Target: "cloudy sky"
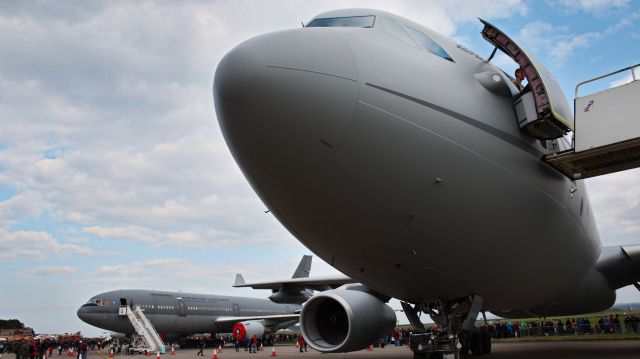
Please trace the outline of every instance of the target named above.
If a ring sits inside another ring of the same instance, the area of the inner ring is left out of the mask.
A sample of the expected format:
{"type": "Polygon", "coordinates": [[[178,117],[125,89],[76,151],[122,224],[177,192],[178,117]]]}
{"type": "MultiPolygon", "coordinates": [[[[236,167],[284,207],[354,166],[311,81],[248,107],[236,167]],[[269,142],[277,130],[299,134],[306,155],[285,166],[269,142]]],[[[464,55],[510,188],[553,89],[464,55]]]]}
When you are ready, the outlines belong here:
{"type": "MultiPolygon", "coordinates": [[[[485,18],[512,35],[548,66],[572,101],[573,89],[578,82],[640,61],[640,3],[629,0],[553,0],[545,1],[495,0],[490,7],[476,0],[355,1],[234,0],[194,1],[0,1],[0,278],[0,318],[19,318],[40,332],[67,332],[81,330],[88,335],[100,335],[102,331],[82,323],[75,315],[76,308],[98,292],[122,288],[144,288],[265,297],[269,293],[229,288],[235,272],[243,272],[248,279],[261,280],[289,276],[302,254],[310,254],[266,210],[242,176],[223,141],[213,109],[211,89],[216,64],[227,51],[248,38],[265,32],[298,27],[319,12],[343,7],[373,7],[397,13],[451,37],[486,57],[492,48],[480,38],[478,17],[485,18]]],[[[604,244],[608,245],[640,243],[640,171],[630,171],[587,181],[604,244]]],[[[639,301],[638,293],[626,288],[619,293],[619,302],[639,301]]],[[[312,274],[333,274],[333,269],[315,258],[312,274]]],[[[605,87],[626,80],[623,76],[604,83],[605,87]]],[[[496,61],[511,72],[513,66],[503,59],[496,61]]]]}

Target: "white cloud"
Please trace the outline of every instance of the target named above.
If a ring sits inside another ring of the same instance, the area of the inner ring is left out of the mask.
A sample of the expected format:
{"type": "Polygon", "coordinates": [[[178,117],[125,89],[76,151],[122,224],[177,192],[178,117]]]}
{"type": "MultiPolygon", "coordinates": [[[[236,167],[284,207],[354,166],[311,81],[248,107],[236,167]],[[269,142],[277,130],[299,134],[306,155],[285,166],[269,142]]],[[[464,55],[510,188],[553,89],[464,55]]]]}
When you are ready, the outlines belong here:
{"type": "Polygon", "coordinates": [[[49,233],[38,231],[21,231],[9,232],[0,228],[0,260],[25,259],[43,259],[52,253],[61,256],[66,256],[74,254],[79,255],[88,255],[92,254],[92,248],[66,243],[62,243],[53,238],[49,233]]]}
{"type": "Polygon", "coordinates": [[[200,231],[182,231],[178,232],[168,231],[158,231],[147,228],[134,226],[122,227],[110,227],[93,226],[82,228],[85,233],[94,235],[100,238],[114,240],[135,241],[155,246],[191,247],[202,248],[215,248],[245,245],[261,245],[278,244],[291,245],[295,243],[284,231],[277,230],[273,232],[268,231],[256,233],[252,236],[246,236],[239,233],[226,231],[221,231],[214,229],[207,229],[200,231]]]}
{"type": "Polygon", "coordinates": [[[50,277],[48,276],[70,276],[76,272],[76,268],[68,266],[62,266],[58,267],[50,266],[43,266],[45,267],[40,267],[28,269],[17,273],[24,276],[50,277]]]}
{"type": "Polygon", "coordinates": [[[614,81],[610,83],[609,88],[611,88],[619,86],[630,82],[633,81],[633,78],[631,74],[629,74],[629,75],[618,80],[614,81]]]}
{"type": "Polygon", "coordinates": [[[551,2],[557,4],[566,9],[572,11],[577,11],[579,10],[587,12],[600,12],[604,10],[626,7],[630,2],[630,0],[559,0],[551,2]]]}
{"type": "Polygon", "coordinates": [[[45,205],[40,194],[34,191],[29,190],[11,197],[6,200],[0,202],[0,226],[7,228],[19,221],[28,217],[36,217],[40,215],[44,209],[45,205]]]}
{"type": "Polygon", "coordinates": [[[637,179],[640,174],[640,169],[636,169],[594,178],[587,180],[591,201],[604,245],[623,244],[638,244],[640,236],[640,184],[637,179]]]}
{"type": "Polygon", "coordinates": [[[563,26],[557,26],[544,22],[533,22],[524,26],[519,35],[523,43],[535,53],[546,53],[553,65],[558,66],[562,66],[571,56],[575,56],[575,52],[580,49],[589,47],[591,43],[600,37],[600,33],[591,32],[580,34],[574,34],[570,33],[568,28],[563,26]]]}
{"type": "Polygon", "coordinates": [[[519,33],[519,37],[525,46],[536,53],[545,54],[550,61],[552,66],[560,67],[572,58],[579,56],[581,49],[585,49],[590,47],[597,42],[619,33],[623,30],[634,25],[640,17],[640,12],[634,11],[622,16],[618,22],[604,29],[582,33],[574,33],[568,26],[556,26],[546,22],[539,21],[535,21],[525,25],[519,33]]]}

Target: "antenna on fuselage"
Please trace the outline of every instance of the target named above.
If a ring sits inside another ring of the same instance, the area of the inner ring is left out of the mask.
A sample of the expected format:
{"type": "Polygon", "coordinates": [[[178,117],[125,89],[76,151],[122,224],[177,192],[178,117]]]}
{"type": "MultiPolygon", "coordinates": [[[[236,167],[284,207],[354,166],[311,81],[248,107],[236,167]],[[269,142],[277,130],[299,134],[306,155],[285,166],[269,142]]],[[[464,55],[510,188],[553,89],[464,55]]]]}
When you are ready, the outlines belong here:
{"type": "Polygon", "coordinates": [[[495,55],[498,48],[496,47],[495,46],[492,52],[487,60],[487,62],[490,62],[491,60],[495,55]]]}

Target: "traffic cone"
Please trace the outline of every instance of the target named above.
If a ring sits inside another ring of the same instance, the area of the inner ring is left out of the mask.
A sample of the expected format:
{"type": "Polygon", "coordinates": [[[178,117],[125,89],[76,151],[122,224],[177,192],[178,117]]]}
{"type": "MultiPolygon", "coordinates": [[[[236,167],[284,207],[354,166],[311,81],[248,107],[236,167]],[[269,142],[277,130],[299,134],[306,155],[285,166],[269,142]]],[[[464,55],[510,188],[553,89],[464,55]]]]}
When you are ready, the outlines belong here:
{"type": "Polygon", "coordinates": [[[297,341],[296,340],[295,347],[297,349],[299,349],[299,345],[297,341]]]}
{"type": "Polygon", "coordinates": [[[261,342],[259,349],[259,351],[264,351],[263,345],[261,342]]]}
{"type": "Polygon", "coordinates": [[[373,346],[371,345],[369,345],[367,350],[369,351],[373,351],[373,346]]]}
{"type": "Polygon", "coordinates": [[[273,346],[271,356],[273,357],[277,356],[276,349],[275,351],[275,346],[273,346]]]}
{"type": "Polygon", "coordinates": [[[74,350],[70,347],[68,350],[67,355],[68,356],[74,356],[73,351],[74,350]]]}
{"type": "Polygon", "coordinates": [[[219,359],[217,354],[217,350],[215,349],[214,348],[212,359],[219,359]]]}
{"type": "Polygon", "coordinates": [[[114,351],[112,348],[110,351],[110,357],[113,358],[114,356],[114,351]]]}
{"type": "Polygon", "coordinates": [[[160,359],[160,355],[159,351],[157,351],[156,358],[156,359],[160,359]]]}
{"type": "Polygon", "coordinates": [[[224,352],[223,351],[222,345],[219,345],[218,352],[220,353],[224,352]]]}
{"type": "Polygon", "coordinates": [[[172,344],[171,349],[170,355],[176,355],[176,353],[173,345],[172,344]]]}
{"type": "Polygon", "coordinates": [[[150,351],[149,350],[145,350],[145,354],[146,356],[150,356],[150,351]]]}

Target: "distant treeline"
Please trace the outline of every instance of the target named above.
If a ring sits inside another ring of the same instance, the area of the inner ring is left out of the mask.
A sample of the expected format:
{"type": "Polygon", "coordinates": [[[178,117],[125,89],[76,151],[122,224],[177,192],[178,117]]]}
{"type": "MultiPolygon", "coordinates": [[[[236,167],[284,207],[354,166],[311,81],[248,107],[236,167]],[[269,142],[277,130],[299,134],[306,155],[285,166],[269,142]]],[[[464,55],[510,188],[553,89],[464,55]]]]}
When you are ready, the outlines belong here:
{"type": "Polygon", "coordinates": [[[23,323],[16,319],[7,319],[9,320],[0,319],[0,329],[24,329],[25,327],[23,323]]]}
{"type": "Polygon", "coordinates": [[[640,303],[624,303],[622,304],[618,304],[614,305],[611,309],[620,310],[640,310],[640,303]]]}

